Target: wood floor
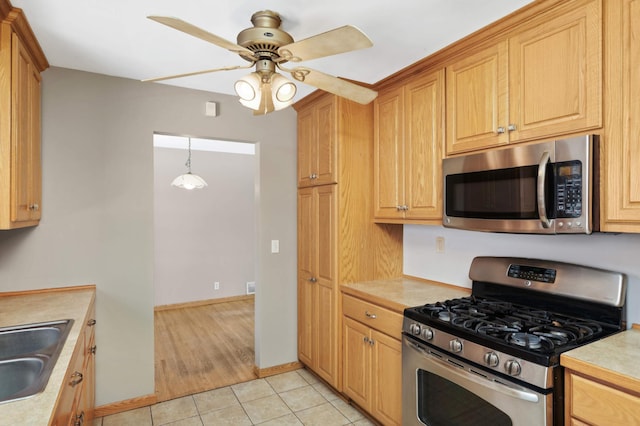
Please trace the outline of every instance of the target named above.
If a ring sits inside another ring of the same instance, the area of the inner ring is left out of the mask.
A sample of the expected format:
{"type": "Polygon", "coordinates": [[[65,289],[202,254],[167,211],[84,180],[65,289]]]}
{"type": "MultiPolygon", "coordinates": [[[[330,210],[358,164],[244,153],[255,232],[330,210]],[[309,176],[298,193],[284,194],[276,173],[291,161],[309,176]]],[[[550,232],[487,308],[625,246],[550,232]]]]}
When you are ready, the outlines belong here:
{"type": "Polygon", "coordinates": [[[245,300],[231,301],[200,306],[155,311],[155,377],[156,395],[159,402],[255,379],[254,370],[254,299],[250,298],[245,300]]]}

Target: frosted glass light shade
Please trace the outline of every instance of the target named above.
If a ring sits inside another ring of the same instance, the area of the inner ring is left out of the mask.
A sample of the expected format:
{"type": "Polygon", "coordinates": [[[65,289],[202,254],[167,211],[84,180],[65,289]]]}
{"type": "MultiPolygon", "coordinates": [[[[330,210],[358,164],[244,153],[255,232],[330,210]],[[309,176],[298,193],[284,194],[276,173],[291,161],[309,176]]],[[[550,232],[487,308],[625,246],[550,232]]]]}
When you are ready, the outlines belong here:
{"type": "Polygon", "coordinates": [[[178,188],[190,190],[195,189],[200,189],[208,186],[206,182],[200,176],[193,174],[189,172],[179,176],[174,179],[171,185],[178,188]]]}

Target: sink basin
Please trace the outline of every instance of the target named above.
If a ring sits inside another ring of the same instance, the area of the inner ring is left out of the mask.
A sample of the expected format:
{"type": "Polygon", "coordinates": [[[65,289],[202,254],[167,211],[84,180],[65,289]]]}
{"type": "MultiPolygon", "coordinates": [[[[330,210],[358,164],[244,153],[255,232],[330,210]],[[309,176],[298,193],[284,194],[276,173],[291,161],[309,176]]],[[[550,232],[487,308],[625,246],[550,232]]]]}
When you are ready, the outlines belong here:
{"type": "Polygon", "coordinates": [[[22,358],[0,361],[0,397],[0,401],[20,399],[36,393],[39,387],[39,383],[43,378],[43,372],[45,364],[49,361],[47,357],[30,357],[26,358],[22,358]]]}
{"type": "Polygon", "coordinates": [[[34,353],[43,351],[60,341],[61,330],[59,327],[45,326],[42,327],[32,328],[0,332],[0,359],[14,357],[23,354],[34,353]]]}
{"type": "Polygon", "coordinates": [[[32,396],[44,390],[71,328],[73,320],[54,321],[0,328],[0,403],[12,401],[32,396]]]}

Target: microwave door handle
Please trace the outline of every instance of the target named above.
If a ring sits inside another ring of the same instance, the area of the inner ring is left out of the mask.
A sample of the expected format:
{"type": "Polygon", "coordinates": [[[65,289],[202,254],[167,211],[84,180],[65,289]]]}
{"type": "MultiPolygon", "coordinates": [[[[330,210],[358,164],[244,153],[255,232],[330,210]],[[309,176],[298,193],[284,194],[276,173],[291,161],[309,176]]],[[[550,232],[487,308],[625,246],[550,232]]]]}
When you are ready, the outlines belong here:
{"type": "Polygon", "coordinates": [[[546,201],[545,192],[546,170],[546,166],[550,159],[550,154],[546,150],[542,155],[539,164],[538,168],[537,185],[537,202],[538,214],[543,227],[546,228],[550,228],[551,222],[548,218],[546,214],[546,201]]]}

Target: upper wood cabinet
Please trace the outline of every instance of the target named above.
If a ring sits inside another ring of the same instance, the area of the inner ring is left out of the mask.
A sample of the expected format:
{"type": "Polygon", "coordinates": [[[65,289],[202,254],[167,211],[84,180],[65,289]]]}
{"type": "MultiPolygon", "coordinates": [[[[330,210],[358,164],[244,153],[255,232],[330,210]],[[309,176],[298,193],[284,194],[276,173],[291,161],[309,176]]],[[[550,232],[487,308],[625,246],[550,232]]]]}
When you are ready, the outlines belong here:
{"type": "Polygon", "coordinates": [[[606,2],[605,43],[606,56],[605,65],[605,89],[606,93],[604,138],[601,142],[601,230],[611,232],[640,232],[640,42],[640,0],[621,0],[606,2]]]}
{"type": "Polygon", "coordinates": [[[385,222],[417,220],[439,222],[442,216],[442,197],[441,168],[443,137],[444,71],[435,71],[412,79],[404,84],[390,87],[381,91],[374,104],[374,217],[376,221],[385,222]]]}
{"type": "Polygon", "coordinates": [[[0,162],[0,229],[10,229],[37,225],[41,216],[42,203],[41,198],[41,81],[40,72],[47,68],[48,64],[21,10],[13,8],[0,24],[0,162]]]}
{"type": "Polygon", "coordinates": [[[447,155],[497,146],[508,143],[521,142],[594,129],[602,126],[602,0],[583,0],[566,2],[522,24],[508,34],[507,38],[496,42],[471,55],[467,55],[448,64],[446,68],[446,87],[447,155]]]}
{"type": "Polygon", "coordinates": [[[335,97],[327,97],[298,110],[298,186],[302,187],[328,184],[337,182],[337,172],[336,168],[337,154],[337,148],[336,144],[338,127],[336,114],[337,106],[335,97]]]}

